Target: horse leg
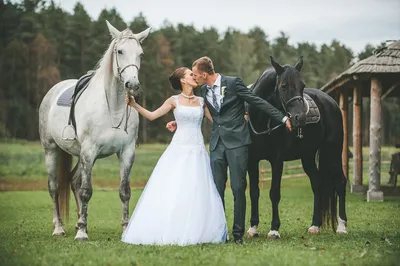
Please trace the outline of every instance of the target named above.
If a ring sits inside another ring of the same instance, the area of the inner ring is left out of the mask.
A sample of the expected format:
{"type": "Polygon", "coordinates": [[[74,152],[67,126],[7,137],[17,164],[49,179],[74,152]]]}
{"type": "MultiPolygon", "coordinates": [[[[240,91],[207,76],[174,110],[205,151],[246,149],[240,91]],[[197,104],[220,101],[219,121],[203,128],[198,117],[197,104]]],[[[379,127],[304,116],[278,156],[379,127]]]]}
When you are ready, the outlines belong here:
{"type": "Polygon", "coordinates": [[[82,145],[81,148],[80,160],[81,168],[81,186],[79,189],[80,206],[79,213],[78,226],[78,230],[75,237],[75,240],[82,241],[88,240],[87,227],[87,220],[88,204],[91,198],[93,190],[92,187],[92,181],[91,179],[92,169],[95,162],[96,154],[91,143],[87,143],[90,145],[82,145]]]}
{"type": "Polygon", "coordinates": [[[272,214],[271,229],[267,236],[268,238],[279,239],[280,235],[278,231],[280,226],[279,212],[278,207],[280,201],[281,195],[280,189],[281,183],[282,174],[283,166],[283,161],[277,160],[273,162],[271,162],[272,174],[272,181],[270,191],[270,198],[272,205],[272,214]]]}
{"type": "Polygon", "coordinates": [[[250,192],[251,206],[251,217],[250,221],[251,225],[247,232],[249,238],[254,237],[258,237],[259,235],[259,231],[258,233],[257,227],[259,223],[259,198],[260,194],[259,183],[259,162],[260,161],[249,158],[248,168],[249,182],[250,186],[249,190],[250,192]]]}
{"type": "Polygon", "coordinates": [[[119,194],[122,204],[122,219],[121,223],[123,231],[124,231],[128,224],[129,220],[129,203],[131,195],[130,180],[130,174],[131,168],[134,161],[135,148],[134,150],[135,145],[130,145],[132,146],[124,150],[121,154],[117,154],[120,161],[120,185],[119,194]]]}
{"type": "Polygon", "coordinates": [[[346,188],[347,180],[342,169],[341,165],[335,168],[336,171],[334,175],[340,177],[336,179],[336,191],[338,195],[339,203],[339,214],[338,225],[336,231],[337,233],[346,234],[347,232],[347,220],[345,203],[346,201],[346,188]]]}
{"type": "Polygon", "coordinates": [[[59,154],[60,150],[54,143],[51,148],[44,148],[45,156],[45,163],[48,174],[48,190],[53,202],[53,222],[54,230],[52,234],[54,236],[65,236],[65,232],[62,226],[62,223],[58,201],[59,196],[58,187],[58,176],[59,154]]]}
{"type": "Polygon", "coordinates": [[[320,228],[322,224],[321,201],[319,185],[320,179],[317,167],[315,161],[315,155],[312,157],[301,158],[302,162],[303,168],[305,172],[309,177],[314,197],[314,209],[313,213],[312,226],[308,230],[309,233],[314,234],[320,234],[320,228]]]}
{"type": "MultiPolygon", "coordinates": [[[[79,190],[81,186],[82,182],[81,175],[81,167],[80,158],[72,172],[72,181],[71,188],[74,194],[76,204],[77,212],[78,221],[80,217],[79,211],[80,213],[81,200],[80,202],[79,190]]],[[[75,226],[76,232],[78,229],[78,223],[77,222],[75,226]]]]}

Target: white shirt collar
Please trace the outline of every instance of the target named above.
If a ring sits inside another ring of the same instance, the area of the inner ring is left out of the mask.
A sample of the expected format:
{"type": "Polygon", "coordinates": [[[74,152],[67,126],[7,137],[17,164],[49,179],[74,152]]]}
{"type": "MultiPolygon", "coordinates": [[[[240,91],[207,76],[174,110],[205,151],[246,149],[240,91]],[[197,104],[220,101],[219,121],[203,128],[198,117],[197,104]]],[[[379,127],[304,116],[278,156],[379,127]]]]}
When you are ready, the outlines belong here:
{"type": "Polygon", "coordinates": [[[217,87],[221,87],[221,75],[217,73],[218,76],[216,80],[213,85],[213,86],[216,85],[217,87]]]}

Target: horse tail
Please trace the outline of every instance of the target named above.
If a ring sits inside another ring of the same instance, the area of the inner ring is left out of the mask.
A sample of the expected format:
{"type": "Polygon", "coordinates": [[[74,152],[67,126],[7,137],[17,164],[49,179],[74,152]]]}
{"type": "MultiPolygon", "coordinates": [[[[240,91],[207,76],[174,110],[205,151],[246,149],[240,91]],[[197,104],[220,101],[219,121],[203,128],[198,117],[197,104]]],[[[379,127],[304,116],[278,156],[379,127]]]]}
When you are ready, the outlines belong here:
{"type": "Polygon", "coordinates": [[[72,174],[71,170],[72,166],[72,155],[69,154],[62,150],[59,158],[58,171],[58,200],[61,217],[65,218],[67,222],[69,218],[69,209],[70,195],[72,179],[72,174]]]}
{"type": "Polygon", "coordinates": [[[334,231],[336,231],[337,223],[337,201],[338,195],[336,186],[338,177],[337,174],[339,169],[336,169],[339,167],[342,172],[341,163],[341,151],[338,156],[337,148],[333,145],[326,145],[326,144],[321,147],[319,154],[319,170],[321,179],[319,185],[321,203],[322,221],[322,226],[331,226],[334,231]],[[340,164],[337,163],[339,160],[340,164]]]}

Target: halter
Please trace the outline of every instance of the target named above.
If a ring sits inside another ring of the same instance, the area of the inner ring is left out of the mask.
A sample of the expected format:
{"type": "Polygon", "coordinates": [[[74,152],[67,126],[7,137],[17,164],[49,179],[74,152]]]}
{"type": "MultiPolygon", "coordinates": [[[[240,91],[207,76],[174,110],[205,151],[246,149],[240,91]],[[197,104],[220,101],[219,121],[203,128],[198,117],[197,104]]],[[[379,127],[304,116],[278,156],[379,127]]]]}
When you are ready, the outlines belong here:
{"type": "MultiPolygon", "coordinates": [[[[291,113],[287,111],[287,106],[291,103],[297,100],[302,101],[304,102],[304,98],[301,96],[295,96],[291,98],[287,101],[285,103],[285,101],[281,96],[281,94],[277,91],[282,87],[278,85],[278,83],[280,78],[281,77],[277,75],[276,85],[275,87],[275,91],[274,91],[276,95],[279,93],[279,99],[281,103],[282,107],[290,120],[291,116],[292,117],[291,113]]],[[[302,139],[304,136],[302,130],[302,128],[298,128],[297,135],[298,138],[302,139]]]]}
{"type": "MultiPolygon", "coordinates": [[[[293,117],[292,116],[291,113],[287,111],[287,106],[291,103],[297,100],[305,101],[304,100],[302,96],[295,96],[291,98],[288,101],[284,102],[286,101],[282,98],[280,92],[279,94],[279,99],[282,106],[282,107],[289,118],[293,117]]],[[[277,75],[276,82],[276,84],[274,92],[277,96],[278,94],[278,89],[281,88],[278,84],[280,78],[281,77],[277,75]]]]}
{"type": "MultiPolygon", "coordinates": [[[[251,121],[250,114],[247,110],[246,113],[247,113],[249,118],[248,121],[252,130],[255,135],[262,135],[266,134],[270,135],[273,131],[284,125],[285,124],[280,124],[272,128],[268,127],[270,126],[270,120],[268,121],[267,130],[265,130],[261,132],[256,131],[251,121]]],[[[295,96],[285,102],[285,100],[279,95],[279,100],[285,112],[289,119],[292,117],[291,113],[287,111],[287,106],[293,102],[297,100],[305,101],[304,100],[302,96],[295,96]]],[[[278,84],[280,78],[281,77],[277,75],[276,80],[276,85],[274,91],[275,95],[279,94],[278,93],[278,89],[281,87],[278,84]]],[[[300,129],[299,127],[297,136],[302,139],[304,136],[301,127],[300,129]]],[[[248,104],[246,104],[244,108],[248,110],[248,104]]]]}
{"type": "MultiPolygon", "coordinates": [[[[107,93],[105,92],[106,99],[108,111],[110,115],[111,119],[112,128],[119,129],[121,125],[124,118],[125,118],[125,122],[124,131],[128,134],[127,130],[128,120],[130,116],[131,110],[128,105],[127,103],[126,105],[126,109],[117,126],[114,126],[113,123],[107,93]]],[[[122,73],[129,67],[135,67],[139,73],[139,68],[137,65],[133,64],[129,64],[125,66],[121,69],[120,64],[119,66],[117,47],[117,40],[114,45],[113,51],[115,55],[115,58],[117,67],[118,79],[122,85],[123,87],[124,85],[122,81],[122,73]]],[[[122,37],[118,38],[118,42],[119,41],[123,39],[133,39],[137,41],[137,39],[133,36],[129,36],[125,37],[122,37]]]]}
{"type": "MultiPolygon", "coordinates": [[[[125,66],[121,69],[120,65],[119,64],[118,58],[117,45],[117,40],[114,45],[114,47],[113,51],[115,55],[115,57],[117,68],[118,77],[121,83],[122,81],[122,73],[129,67],[135,67],[139,73],[139,69],[137,65],[133,64],[129,64],[125,66]]],[[[137,40],[135,37],[131,36],[127,37],[124,37],[118,38],[118,41],[124,39],[133,39],[137,41],[137,40]]]]}

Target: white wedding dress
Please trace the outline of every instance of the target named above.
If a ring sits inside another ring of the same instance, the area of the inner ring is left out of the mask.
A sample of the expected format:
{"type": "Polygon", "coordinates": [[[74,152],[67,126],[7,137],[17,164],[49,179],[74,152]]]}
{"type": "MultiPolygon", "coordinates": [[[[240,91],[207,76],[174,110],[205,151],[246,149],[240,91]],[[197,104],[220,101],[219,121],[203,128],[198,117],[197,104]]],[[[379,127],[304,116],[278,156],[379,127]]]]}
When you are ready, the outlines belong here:
{"type": "Polygon", "coordinates": [[[209,157],[204,144],[201,126],[204,112],[203,108],[204,102],[203,98],[199,98],[201,106],[189,106],[179,105],[178,96],[174,96],[177,107],[173,110],[177,125],[177,130],[170,144],[158,161],[148,182],[137,204],[127,227],[122,235],[122,241],[131,244],[156,245],[190,245],[202,243],[225,243],[227,235],[227,226],[222,202],[213,180],[209,157]]]}

